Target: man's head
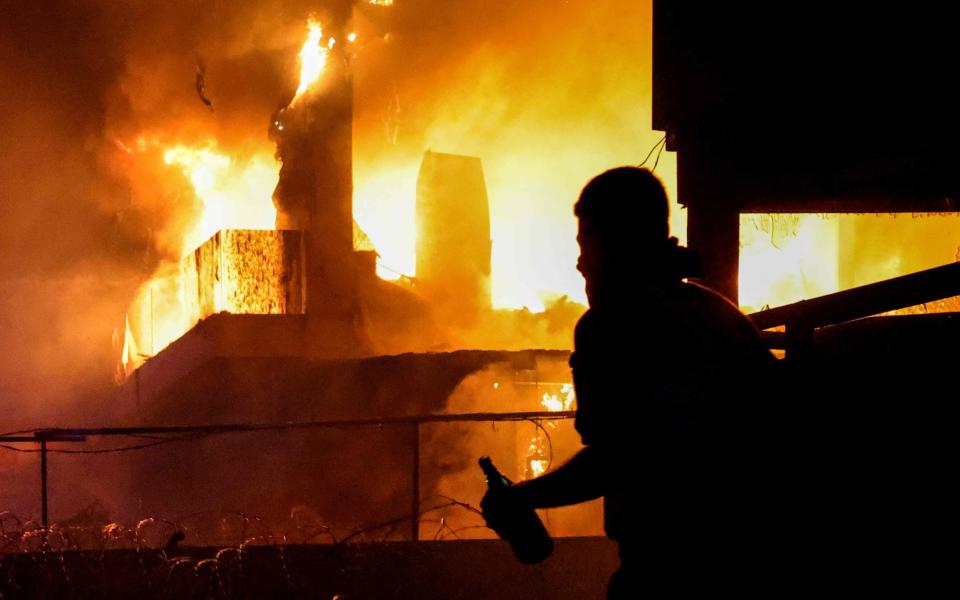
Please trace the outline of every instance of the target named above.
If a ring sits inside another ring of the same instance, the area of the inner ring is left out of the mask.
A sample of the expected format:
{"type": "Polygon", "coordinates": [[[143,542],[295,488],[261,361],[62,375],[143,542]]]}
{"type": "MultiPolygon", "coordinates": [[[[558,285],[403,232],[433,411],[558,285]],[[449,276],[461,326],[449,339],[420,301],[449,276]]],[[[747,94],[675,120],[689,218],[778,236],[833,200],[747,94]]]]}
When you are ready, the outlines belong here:
{"type": "Polygon", "coordinates": [[[646,259],[651,249],[664,246],[669,237],[668,216],[669,212],[666,194],[662,184],[649,170],[636,167],[619,167],[605,172],[592,179],[583,189],[573,211],[578,219],[578,242],[581,250],[577,267],[586,280],[588,299],[592,304],[598,280],[608,278],[629,262],[646,259]]]}

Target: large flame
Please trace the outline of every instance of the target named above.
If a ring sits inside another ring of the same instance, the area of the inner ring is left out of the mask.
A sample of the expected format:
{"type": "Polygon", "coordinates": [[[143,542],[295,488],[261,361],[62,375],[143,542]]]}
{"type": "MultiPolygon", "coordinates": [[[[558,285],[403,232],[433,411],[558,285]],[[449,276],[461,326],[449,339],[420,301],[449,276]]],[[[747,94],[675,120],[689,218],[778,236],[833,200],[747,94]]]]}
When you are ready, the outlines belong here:
{"type": "Polygon", "coordinates": [[[739,293],[740,305],[747,312],[781,305],[837,291],[839,287],[838,264],[838,224],[836,219],[810,214],[779,214],[775,215],[742,215],[741,220],[741,232],[739,293]]]}
{"type": "Polygon", "coordinates": [[[308,21],[308,35],[299,53],[300,65],[300,81],[294,97],[290,104],[292,106],[319,80],[325,69],[329,52],[335,43],[334,39],[330,38],[326,46],[323,43],[323,31],[320,22],[311,17],[308,21]]]}
{"type": "Polygon", "coordinates": [[[273,229],[276,219],[276,210],[270,198],[278,177],[279,163],[266,151],[241,159],[231,157],[218,149],[214,142],[199,146],[176,144],[166,149],[163,156],[165,164],[178,168],[191,184],[195,195],[202,204],[201,211],[195,222],[185,228],[182,246],[183,255],[191,252],[217,231],[223,229],[273,229]]]}
{"type": "MultiPolygon", "coordinates": [[[[163,148],[163,162],[187,178],[199,205],[195,218],[182,226],[181,253],[186,257],[179,263],[165,263],[139,290],[128,312],[120,361],[123,373],[127,374],[182,335],[200,319],[220,311],[261,314],[296,312],[302,308],[287,306],[284,286],[290,283],[290,274],[284,271],[284,251],[287,241],[276,231],[272,236],[240,231],[225,232],[215,239],[211,250],[205,242],[222,230],[272,230],[276,222],[276,209],[270,198],[278,180],[280,165],[268,148],[242,155],[225,152],[212,140],[199,144],[174,143],[163,148]],[[202,263],[210,252],[219,253],[219,268],[213,278],[205,278],[202,263]],[[210,295],[211,303],[204,303],[205,293],[210,295]]],[[[337,42],[331,37],[324,44],[322,25],[311,17],[307,23],[308,34],[299,54],[301,70],[299,86],[291,105],[311,89],[322,76],[329,52],[337,42]]],[[[161,145],[157,139],[140,136],[134,148],[117,141],[118,148],[125,153],[143,152],[161,145]]]]}
{"type": "MultiPolygon", "coordinates": [[[[139,289],[127,312],[121,361],[123,373],[128,374],[141,365],[145,359],[157,353],[182,335],[200,319],[214,312],[282,312],[275,297],[283,297],[274,281],[280,257],[278,240],[232,238],[220,241],[219,248],[222,255],[216,281],[209,282],[214,302],[210,307],[198,305],[197,275],[190,270],[187,259],[177,263],[165,263],[139,289]],[[253,243],[258,246],[252,255],[263,263],[258,271],[230,250],[242,241],[248,249],[253,243]],[[260,292],[251,293],[235,272],[242,270],[260,292]]],[[[277,212],[270,198],[278,177],[279,165],[267,149],[244,156],[231,156],[219,148],[214,141],[197,145],[174,143],[163,148],[163,160],[173,174],[177,173],[186,178],[198,203],[194,218],[183,226],[181,253],[189,258],[195,257],[195,251],[221,229],[252,230],[273,229],[277,212]]],[[[136,144],[136,150],[154,156],[149,150],[160,142],[141,137],[136,144]]]]}
{"type": "MultiPolygon", "coordinates": [[[[583,185],[607,168],[640,163],[654,147],[648,163],[663,180],[673,201],[676,197],[674,152],[656,153],[663,134],[650,131],[650,61],[652,30],[648,3],[593,4],[571,2],[546,15],[526,3],[481,38],[485,41],[469,52],[460,52],[458,39],[445,40],[444,33],[382,39],[360,30],[368,55],[381,51],[385,68],[367,71],[365,58],[354,78],[359,106],[355,123],[355,217],[376,245],[382,264],[408,275],[414,274],[414,220],[416,176],[425,150],[475,156],[482,160],[490,207],[492,300],[495,308],[545,310],[544,291],[586,304],[583,280],[575,268],[577,259],[576,222],[571,208],[583,185]],[[412,64],[441,68],[414,72],[412,64]],[[396,177],[392,186],[385,175],[388,171],[396,177]]],[[[671,233],[685,240],[685,212],[672,202],[671,233]]]]}
{"type": "Polygon", "coordinates": [[[541,399],[541,405],[547,410],[551,412],[559,412],[571,410],[576,399],[573,384],[561,384],[559,392],[550,393],[545,391],[541,399]]]}

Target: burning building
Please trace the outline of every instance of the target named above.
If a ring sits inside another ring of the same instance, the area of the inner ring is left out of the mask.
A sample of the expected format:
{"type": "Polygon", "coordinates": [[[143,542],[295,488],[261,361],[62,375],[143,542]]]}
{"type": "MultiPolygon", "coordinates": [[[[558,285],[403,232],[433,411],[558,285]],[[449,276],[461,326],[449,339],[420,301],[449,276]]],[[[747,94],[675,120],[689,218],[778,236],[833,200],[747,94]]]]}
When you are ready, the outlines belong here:
{"type": "MultiPolygon", "coordinates": [[[[488,2],[460,3],[439,21],[436,3],[409,3],[397,23],[423,11],[419,35],[434,42],[407,57],[404,36],[375,35],[396,57],[364,80],[349,68],[348,2],[327,2],[328,15],[308,26],[301,54],[307,77],[265,111],[236,84],[218,88],[231,74],[268,96],[286,83],[274,57],[293,36],[270,11],[203,7],[214,16],[190,13],[196,23],[217,23],[191,30],[184,19],[116,18],[117,23],[147,23],[113,56],[124,97],[94,121],[118,128],[85,132],[86,140],[102,138],[124,170],[154,158],[167,169],[159,179],[156,240],[162,238],[163,215],[184,196],[169,180],[179,177],[209,209],[201,229],[170,219],[182,232],[165,250],[184,257],[140,289],[122,329],[124,381],[117,405],[125,422],[164,425],[406,417],[448,410],[466,381],[488,395],[524,388],[531,411],[543,403],[569,409],[563,351],[508,352],[501,342],[466,343],[462,330],[492,306],[535,304],[526,296],[507,296],[492,274],[522,262],[525,293],[548,290],[577,295],[571,204],[579,186],[600,169],[639,162],[654,138],[638,109],[648,102],[644,85],[626,86],[649,59],[646,3],[505,3],[518,22],[507,24],[499,13],[480,28],[475,20],[495,11],[488,2]],[[352,217],[373,205],[386,215],[379,235],[404,221],[369,198],[388,197],[399,187],[415,199],[420,247],[398,283],[376,277],[376,266],[399,266],[367,244],[352,217]],[[231,179],[240,196],[258,200],[256,226],[224,220],[214,179],[231,179]],[[277,105],[268,127],[280,161],[253,159],[244,139],[263,133],[265,118],[277,105]],[[197,117],[153,85],[165,78],[187,89],[197,117]],[[479,40],[451,66],[442,62],[458,36],[479,40]],[[409,159],[404,171],[370,149],[402,147],[409,159]],[[178,60],[155,50],[172,39],[194,41],[178,60]],[[256,113],[254,134],[224,117],[230,111],[256,113]],[[357,115],[357,98],[377,96],[376,110],[357,115]],[[221,146],[184,132],[193,126],[220,137],[221,146]],[[214,57],[206,70],[195,64],[194,51],[214,57]],[[231,161],[256,174],[249,179],[224,166],[231,161]],[[393,74],[403,61],[415,75],[393,74]]],[[[957,212],[956,149],[957,120],[944,74],[952,72],[951,20],[913,8],[864,13],[835,5],[769,10],[655,1],[653,36],[653,128],[665,132],[666,154],[651,164],[671,188],[673,161],[679,161],[678,196],[689,211],[674,211],[673,230],[681,236],[689,213],[689,242],[705,255],[708,283],[756,309],[784,302],[753,292],[751,282],[782,267],[779,260],[757,260],[743,233],[755,231],[782,248],[824,212],[855,219],[866,213],[933,214],[957,212]]],[[[912,503],[905,490],[938,503],[952,497],[929,484],[951,468],[949,395],[938,390],[956,359],[956,318],[940,315],[862,319],[835,326],[823,314],[862,317],[863,290],[755,315],[764,328],[792,317],[788,332],[769,331],[772,341],[801,348],[771,393],[777,404],[793,410],[776,425],[828,470],[842,517],[830,514],[817,490],[794,489],[805,510],[844,530],[846,517],[868,541],[907,505],[923,516],[944,514],[912,503]]],[[[309,515],[315,523],[387,520],[405,511],[415,453],[408,428],[391,431],[290,432],[182,441],[116,464],[130,517],[202,510],[242,510],[276,518],[309,515]]],[[[860,257],[892,265],[884,278],[917,263],[904,251],[893,260],[863,239],[899,244],[900,229],[840,225],[796,249],[830,277],[814,292],[804,289],[797,299],[869,282],[860,257]]],[[[87,95],[87,81],[71,87],[68,71],[100,63],[105,51],[63,52],[53,43],[37,56],[57,55],[58,84],[64,107],[87,95]]],[[[509,429],[523,447],[503,450],[534,475],[546,468],[551,450],[546,440],[509,429]]],[[[79,353],[51,352],[57,331],[44,322],[29,337],[40,364],[79,353]]],[[[957,244],[946,218],[909,249],[938,245],[949,263],[957,244]]],[[[449,470],[473,468],[451,453],[422,460],[449,470]]],[[[73,115],[27,132],[28,150],[38,130],[68,131],[73,115]]],[[[22,305],[62,293],[58,280],[48,294],[11,292],[22,305]]],[[[4,132],[46,122],[45,110],[32,111],[4,132]]],[[[483,332],[526,330],[494,314],[483,332]]],[[[5,266],[42,252],[32,239],[29,252],[3,252],[5,266]]],[[[110,207],[151,197],[119,189],[110,207]]],[[[415,434],[461,445],[464,432],[415,434]]],[[[579,308],[570,306],[555,335],[563,339],[579,308]]],[[[86,35],[97,19],[64,19],[86,35]]],[[[38,143],[31,160],[48,165],[49,151],[38,143]]],[[[2,166],[21,179],[17,151],[2,166]]],[[[46,378],[63,379],[62,361],[46,378]]],[[[99,294],[103,269],[93,272],[99,294]]],[[[54,488],[54,506],[67,495],[54,488]]]]}
{"type": "MultiPolygon", "coordinates": [[[[147,285],[127,313],[122,359],[124,374],[120,397],[128,418],[154,426],[181,424],[187,414],[192,424],[334,420],[404,419],[451,410],[447,403],[464,380],[493,371],[480,396],[515,388],[529,410],[570,410],[572,400],[564,350],[508,351],[537,338],[518,335],[509,346],[471,345],[472,331],[487,328],[496,317],[491,298],[491,236],[487,190],[480,157],[426,151],[416,184],[417,275],[395,283],[376,277],[376,254],[353,219],[353,88],[341,23],[327,29],[311,18],[300,56],[300,83],[292,99],[270,118],[269,131],[280,167],[272,198],[276,211],[275,230],[221,230],[184,257],[171,275],[147,285]],[[564,402],[555,398],[565,384],[564,402]]],[[[390,518],[405,509],[410,484],[409,465],[420,461],[419,440],[411,447],[409,427],[365,432],[282,435],[281,443],[251,446],[237,440],[205,441],[203,453],[230,455],[232,477],[203,476],[210,466],[176,451],[146,457],[133,469],[131,493],[140,509],[162,513],[239,505],[279,523],[298,507],[322,514],[331,523],[390,518]],[[178,497],[178,491],[207,477],[216,484],[187,498],[178,497]],[[332,486],[359,492],[363,499],[349,502],[325,492],[332,486]],[[247,484],[252,477],[277,492],[267,500],[247,484]],[[324,463],[323,476],[310,470],[324,463]]],[[[545,468],[549,461],[545,440],[538,434],[531,446],[519,431],[503,451],[520,468],[545,468]]],[[[560,335],[567,339],[577,313],[563,314],[560,335]]],[[[507,325],[500,334],[502,340],[517,331],[507,325]]],[[[451,457],[436,456],[432,462],[446,465],[451,457]]],[[[457,457],[458,469],[472,468],[457,457]]]]}

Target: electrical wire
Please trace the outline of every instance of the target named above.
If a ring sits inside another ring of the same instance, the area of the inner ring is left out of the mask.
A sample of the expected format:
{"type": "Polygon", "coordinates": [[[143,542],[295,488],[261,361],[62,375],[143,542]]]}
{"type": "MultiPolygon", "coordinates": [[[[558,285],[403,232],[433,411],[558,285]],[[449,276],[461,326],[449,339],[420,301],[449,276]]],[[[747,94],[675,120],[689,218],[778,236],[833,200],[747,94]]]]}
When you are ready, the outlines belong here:
{"type": "MultiPolygon", "coordinates": [[[[647,155],[644,159],[637,167],[643,167],[648,161],[653,154],[656,149],[662,145],[665,145],[666,137],[665,133],[654,145],[650,150],[647,155]]],[[[659,159],[659,153],[658,156],[659,159]]]]}
{"type": "MultiPolygon", "coordinates": [[[[102,454],[123,452],[143,449],[176,442],[183,441],[205,437],[212,435],[217,435],[214,433],[198,433],[174,437],[158,439],[142,444],[114,448],[82,450],[75,450],[56,448],[47,448],[45,451],[49,453],[66,454],[102,454]]],[[[45,450],[38,448],[18,448],[3,444],[0,444],[0,448],[22,453],[39,453],[45,450]]]]}
{"type": "Polygon", "coordinates": [[[543,425],[539,420],[531,419],[526,419],[530,422],[536,426],[543,434],[546,438],[548,447],[548,462],[547,466],[545,470],[549,470],[552,465],[553,461],[553,450],[552,439],[549,433],[543,425]]]}
{"type": "Polygon", "coordinates": [[[657,154],[653,167],[651,170],[652,173],[656,171],[657,166],[658,166],[661,155],[666,145],[665,143],[666,135],[662,139],[664,142],[660,147],[657,154]]]}

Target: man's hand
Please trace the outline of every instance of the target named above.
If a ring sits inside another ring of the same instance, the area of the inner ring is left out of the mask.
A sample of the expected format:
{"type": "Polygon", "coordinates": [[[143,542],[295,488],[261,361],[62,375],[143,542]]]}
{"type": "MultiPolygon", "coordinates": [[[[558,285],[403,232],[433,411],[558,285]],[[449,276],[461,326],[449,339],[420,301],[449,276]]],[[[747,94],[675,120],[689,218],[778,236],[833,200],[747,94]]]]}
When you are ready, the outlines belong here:
{"type": "Polygon", "coordinates": [[[512,521],[515,520],[515,515],[522,509],[520,498],[513,486],[500,489],[489,489],[484,496],[480,504],[482,515],[488,527],[494,531],[500,538],[504,539],[512,521]]]}

